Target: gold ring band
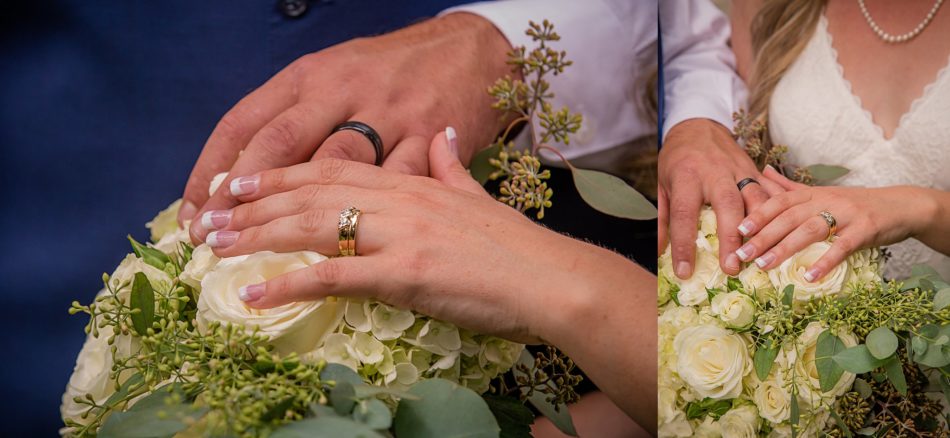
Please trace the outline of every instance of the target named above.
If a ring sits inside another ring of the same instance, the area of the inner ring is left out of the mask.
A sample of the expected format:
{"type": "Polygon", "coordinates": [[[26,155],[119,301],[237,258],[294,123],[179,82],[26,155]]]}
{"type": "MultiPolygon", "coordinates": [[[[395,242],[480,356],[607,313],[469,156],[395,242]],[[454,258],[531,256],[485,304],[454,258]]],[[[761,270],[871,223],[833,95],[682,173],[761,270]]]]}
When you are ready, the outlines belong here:
{"type": "Polygon", "coordinates": [[[823,218],[829,227],[829,231],[828,235],[826,239],[831,239],[835,235],[837,227],[836,219],[834,217],[830,212],[826,211],[820,211],[819,216],[823,218]]]}
{"type": "Polygon", "coordinates": [[[341,211],[339,220],[338,229],[339,233],[338,242],[340,256],[356,256],[356,234],[361,211],[352,206],[341,211]]]}

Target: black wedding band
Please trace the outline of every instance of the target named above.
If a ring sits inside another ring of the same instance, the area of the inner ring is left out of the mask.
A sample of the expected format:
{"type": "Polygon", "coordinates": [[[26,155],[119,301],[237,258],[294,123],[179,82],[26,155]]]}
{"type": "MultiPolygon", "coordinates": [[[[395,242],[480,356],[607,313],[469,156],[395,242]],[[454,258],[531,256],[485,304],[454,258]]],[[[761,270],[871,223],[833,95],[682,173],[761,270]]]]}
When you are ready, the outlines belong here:
{"type": "Polygon", "coordinates": [[[375,152],[375,165],[378,166],[382,164],[384,153],[383,144],[377,132],[373,128],[366,124],[358,121],[348,121],[337,125],[330,134],[345,130],[353,130],[365,136],[373,145],[375,152]]]}
{"type": "Polygon", "coordinates": [[[749,177],[750,178],[745,178],[738,182],[737,185],[739,191],[742,192],[743,188],[752,183],[759,184],[759,182],[753,178],[749,177]]]}

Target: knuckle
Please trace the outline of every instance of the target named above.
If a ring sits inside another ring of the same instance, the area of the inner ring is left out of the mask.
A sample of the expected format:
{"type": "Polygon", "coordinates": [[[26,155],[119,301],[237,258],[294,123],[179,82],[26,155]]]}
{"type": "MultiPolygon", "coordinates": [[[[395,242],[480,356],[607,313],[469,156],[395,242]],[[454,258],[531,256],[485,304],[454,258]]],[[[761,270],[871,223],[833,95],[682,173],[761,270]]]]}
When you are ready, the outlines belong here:
{"type": "Polygon", "coordinates": [[[361,138],[361,134],[349,130],[345,130],[336,133],[326,140],[328,141],[320,148],[325,150],[323,155],[329,158],[333,158],[351,161],[359,161],[361,157],[366,156],[372,146],[363,145],[369,141],[361,138]]]}
{"type": "Polygon", "coordinates": [[[810,236],[819,236],[824,235],[827,231],[827,225],[824,221],[820,220],[810,220],[806,222],[802,225],[804,231],[810,236]]]}
{"type": "Polygon", "coordinates": [[[834,244],[844,253],[850,253],[854,251],[857,247],[857,243],[852,237],[848,236],[840,236],[835,239],[834,244]]]}
{"type": "Polygon", "coordinates": [[[302,212],[307,210],[311,205],[315,205],[323,194],[324,190],[320,185],[312,184],[297,189],[296,199],[295,204],[298,210],[302,212]]]}
{"type": "Polygon", "coordinates": [[[225,114],[218,122],[214,130],[214,132],[227,142],[234,142],[242,138],[246,135],[247,131],[245,118],[240,110],[232,109],[225,114]]]}
{"type": "Polygon", "coordinates": [[[264,182],[272,188],[274,192],[283,192],[290,189],[289,182],[288,173],[285,168],[278,168],[280,169],[275,169],[262,173],[262,179],[266,181],[264,182]]]}
{"type": "Polygon", "coordinates": [[[317,177],[318,184],[331,185],[338,183],[342,178],[348,165],[348,162],[343,160],[332,158],[325,159],[317,160],[318,166],[316,178],[317,177]]]}
{"type": "Polygon", "coordinates": [[[345,273],[342,265],[331,261],[314,264],[309,270],[313,283],[318,285],[328,290],[335,290],[342,284],[345,273]]]}
{"type": "Polygon", "coordinates": [[[324,228],[325,220],[325,215],[323,210],[309,210],[299,215],[298,224],[301,231],[307,235],[311,235],[316,233],[324,228]]]}
{"type": "Polygon", "coordinates": [[[291,158],[296,154],[296,150],[299,139],[300,125],[299,123],[287,117],[283,117],[275,120],[270,124],[261,129],[260,133],[262,145],[266,153],[276,157],[286,159],[291,158]]]}

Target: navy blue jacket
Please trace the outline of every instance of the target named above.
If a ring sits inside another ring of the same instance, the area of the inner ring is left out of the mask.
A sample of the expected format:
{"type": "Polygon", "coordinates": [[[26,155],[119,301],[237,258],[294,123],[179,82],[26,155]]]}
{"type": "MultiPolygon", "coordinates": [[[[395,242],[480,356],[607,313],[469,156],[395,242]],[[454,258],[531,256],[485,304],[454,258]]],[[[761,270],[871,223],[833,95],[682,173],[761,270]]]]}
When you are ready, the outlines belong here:
{"type": "Polygon", "coordinates": [[[124,235],[147,239],[143,223],[181,194],[189,172],[216,121],[243,96],[299,56],[357,37],[387,32],[431,16],[461,0],[364,0],[118,1],[6,1],[0,7],[0,273],[2,371],[0,375],[4,409],[3,436],[52,436],[61,425],[57,408],[83,338],[84,317],[65,313],[72,299],[89,302],[101,287],[101,272],[111,272],[129,248],[124,235]]]}

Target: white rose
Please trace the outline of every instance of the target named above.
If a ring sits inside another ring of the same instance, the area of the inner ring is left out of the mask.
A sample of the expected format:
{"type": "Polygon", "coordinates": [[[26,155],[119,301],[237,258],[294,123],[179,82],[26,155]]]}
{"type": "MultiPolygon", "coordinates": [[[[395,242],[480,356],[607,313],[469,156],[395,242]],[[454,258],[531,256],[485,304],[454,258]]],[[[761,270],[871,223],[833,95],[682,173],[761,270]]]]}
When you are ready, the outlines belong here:
{"type": "Polygon", "coordinates": [[[707,397],[718,400],[736,398],[742,391],[742,378],[751,371],[752,364],[747,342],[742,336],[723,328],[711,325],[700,325],[682,330],[674,339],[674,347],[677,357],[676,370],[680,377],[697,393],[702,397],[707,397]]]}
{"type": "Polygon", "coordinates": [[[706,206],[700,213],[699,230],[703,236],[714,235],[717,233],[717,219],[714,210],[706,206]]]}
{"type": "Polygon", "coordinates": [[[202,244],[193,249],[191,259],[185,266],[181,274],[179,275],[179,279],[186,284],[199,291],[201,290],[201,283],[207,273],[216,266],[220,259],[214,254],[212,248],[206,244],[202,244]]]}
{"type": "Polygon", "coordinates": [[[229,172],[221,172],[213,177],[209,185],[209,196],[213,196],[216,191],[227,177],[229,172]]]}
{"type": "Polygon", "coordinates": [[[755,298],[761,303],[766,303],[776,298],[776,291],[770,279],[768,274],[760,269],[756,265],[752,264],[741,271],[737,277],[742,284],[744,289],[748,292],[752,293],[755,298]]]}
{"type": "Polygon", "coordinates": [[[270,338],[270,342],[280,355],[295,352],[302,355],[311,352],[322,345],[326,336],[338,326],[342,317],[343,309],[335,298],[287,304],[270,309],[252,309],[238,298],[238,291],[241,287],[262,282],[325,260],[326,256],[307,251],[279,254],[264,250],[255,254],[222,259],[201,281],[201,293],[198,300],[196,321],[200,330],[206,330],[211,321],[236,324],[249,328],[259,327],[259,333],[270,338]]]}
{"type": "Polygon", "coordinates": [[[658,389],[658,424],[663,425],[675,421],[685,414],[677,407],[678,394],[676,390],[665,385],[661,382],[658,389]]]}
{"type": "Polygon", "coordinates": [[[190,221],[186,221],[185,228],[178,228],[165,234],[163,237],[153,244],[151,244],[152,247],[157,249],[168,255],[179,253],[180,242],[190,243],[190,235],[187,227],[190,223],[190,221]]]}
{"type": "Polygon", "coordinates": [[[727,327],[737,329],[743,329],[751,326],[755,320],[756,306],[751,297],[743,293],[735,292],[718,293],[713,299],[711,305],[711,310],[727,327]]]}
{"type": "Polygon", "coordinates": [[[681,305],[686,306],[699,305],[707,301],[708,297],[707,289],[720,288],[724,287],[727,280],[727,276],[720,268],[718,256],[716,251],[697,250],[695,267],[691,277],[687,280],[683,280],[673,277],[680,288],[677,299],[681,305]]]}
{"type": "Polygon", "coordinates": [[[750,438],[757,437],[759,429],[761,424],[761,420],[755,407],[751,405],[746,404],[730,410],[719,419],[723,438],[750,438]]]}
{"type": "Polygon", "coordinates": [[[171,204],[165,209],[160,212],[150,221],[145,226],[151,231],[151,240],[156,243],[167,234],[175,231],[179,229],[177,221],[177,217],[182,201],[180,198],[171,204]]]}
{"type": "MultiPolygon", "coordinates": [[[[856,376],[852,373],[845,371],[831,390],[826,393],[822,393],[818,377],[818,371],[815,363],[818,336],[827,329],[820,322],[814,321],[809,324],[798,338],[795,345],[787,347],[785,353],[787,362],[793,368],[797,377],[799,398],[812,406],[816,406],[821,400],[840,396],[849,390],[856,376]]],[[[851,333],[837,333],[838,337],[847,348],[857,345],[857,337],[851,333]]]]}
{"type": "Polygon", "coordinates": [[[718,438],[722,437],[722,429],[720,423],[707,416],[703,421],[696,426],[693,436],[695,438],[718,438]]]}
{"type": "Polygon", "coordinates": [[[166,272],[147,263],[141,258],[136,257],[134,254],[129,254],[122,261],[110,277],[109,282],[113,289],[120,290],[119,295],[124,296],[130,293],[133,280],[136,273],[144,273],[150,284],[154,289],[161,290],[167,290],[172,283],[172,279],[166,272]]]}
{"type": "Polygon", "coordinates": [[[793,285],[795,289],[794,296],[794,301],[800,303],[823,297],[839,294],[845,286],[850,268],[847,261],[843,262],[834,268],[817,282],[810,282],[804,278],[806,271],[830,249],[831,244],[825,241],[813,243],[794,255],[775,268],[769,271],[769,276],[777,290],[782,290],[788,285],[793,285]]]}
{"type": "Polygon", "coordinates": [[[763,418],[775,424],[782,423],[790,418],[791,400],[791,394],[786,388],[781,378],[775,376],[771,376],[767,379],[759,383],[752,395],[752,399],[758,409],[759,415],[763,418]]]}

